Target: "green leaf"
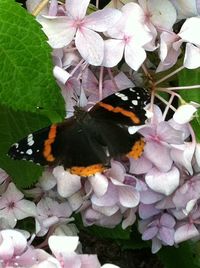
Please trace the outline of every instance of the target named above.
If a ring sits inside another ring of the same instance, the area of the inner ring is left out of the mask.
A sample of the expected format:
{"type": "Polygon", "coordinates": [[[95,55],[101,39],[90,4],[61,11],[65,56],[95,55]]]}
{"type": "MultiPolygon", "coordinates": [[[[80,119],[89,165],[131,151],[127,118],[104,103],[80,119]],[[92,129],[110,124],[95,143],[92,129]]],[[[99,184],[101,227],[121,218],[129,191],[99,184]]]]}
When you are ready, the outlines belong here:
{"type": "Polygon", "coordinates": [[[0,167],[8,173],[19,188],[30,187],[34,183],[35,183],[42,172],[43,168],[27,161],[19,161],[10,159],[7,155],[8,150],[11,145],[34,131],[50,124],[50,121],[46,117],[39,115],[17,111],[17,112],[4,106],[0,106],[0,167]]]}
{"type": "Polygon", "coordinates": [[[165,268],[175,268],[179,267],[184,268],[199,268],[200,266],[200,264],[198,260],[199,256],[195,253],[195,247],[190,244],[187,241],[186,243],[182,243],[178,248],[172,247],[163,247],[157,254],[164,265],[165,268]]]}
{"type": "Polygon", "coordinates": [[[36,112],[37,107],[42,107],[46,114],[50,116],[52,112],[57,113],[57,115],[52,117],[61,119],[64,115],[64,101],[61,95],[60,90],[55,81],[52,74],[53,67],[51,57],[51,49],[47,43],[47,39],[42,31],[40,26],[32,15],[28,14],[26,10],[13,0],[0,0],[0,60],[1,64],[0,73],[0,103],[8,106],[17,110],[36,112]]]}
{"type": "MultiPolygon", "coordinates": [[[[200,85],[200,68],[193,70],[185,69],[181,71],[178,75],[179,79],[179,86],[185,86],[200,85]]],[[[179,93],[185,101],[189,102],[191,101],[195,102],[200,103],[200,87],[196,89],[180,90],[179,93]]],[[[199,110],[196,114],[195,118],[192,122],[192,125],[196,135],[197,140],[200,142],[200,112],[199,110]]]]}

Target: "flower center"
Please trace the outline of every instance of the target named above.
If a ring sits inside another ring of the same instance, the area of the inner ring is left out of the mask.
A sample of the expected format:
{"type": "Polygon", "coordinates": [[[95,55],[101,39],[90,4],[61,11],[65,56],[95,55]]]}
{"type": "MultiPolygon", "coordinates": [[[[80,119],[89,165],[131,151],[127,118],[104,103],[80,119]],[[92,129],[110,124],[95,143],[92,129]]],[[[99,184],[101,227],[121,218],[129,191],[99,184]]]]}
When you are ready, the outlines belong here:
{"type": "Polygon", "coordinates": [[[123,39],[126,44],[128,44],[130,42],[131,38],[130,36],[124,35],[123,39]]]}
{"type": "Polygon", "coordinates": [[[13,201],[9,203],[8,206],[9,209],[13,209],[15,207],[15,203],[13,201]]]}
{"type": "Polygon", "coordinates": [[[81,19],[82,20],[78,19],[74,21],[74,26],[80,30],[81,30],[81,29],[84,25],[84,21],[85,20],[81,19]]]}

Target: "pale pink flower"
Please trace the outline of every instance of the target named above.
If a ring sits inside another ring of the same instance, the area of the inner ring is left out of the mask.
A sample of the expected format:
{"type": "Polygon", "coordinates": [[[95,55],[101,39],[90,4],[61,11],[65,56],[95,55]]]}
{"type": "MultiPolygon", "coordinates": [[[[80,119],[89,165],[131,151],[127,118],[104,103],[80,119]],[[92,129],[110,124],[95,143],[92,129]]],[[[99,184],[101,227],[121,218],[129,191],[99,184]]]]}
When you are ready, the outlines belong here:
{"type": "Polygon", "coordinates": [[[146,54],[143,46],[148,43],[152,40],[152,35],[149,29],[143,24],[142,24],[140,19],[142,10],[138,4],[134,3],[129,3],[122,7],[122,14],[123,14],[121,18],[112,28],[107,31],[108,36],[112,38],[105,41],[105,52],[104,56],[103,65],[107,67],[111,67],[115,66],[119,63],[122,58],[124,53],[125,62],[134,70],[138,70],[141,65],[144,61],[146,57],[146,54]]]}
{"type": "Polygon", "coordinates": [[[50,45],[54,48],[61,48],[68,45],[72,41],[75,35],[75,43],[76,47],[83,58],[90,64],[99,66],[102,63],[104,50],[104,43],[102,37],[95,32],[103,32],[109,29],[108,28],[113,26],[120,17],[121,13],[118,10],[106,8],[102,10],[97,11],[85,17],[86,11],[90,1],[88,0],[66,0],[65,4],[66,6],[66,16],[52,17],[43,17],[40,21],[43,27],[44,32],[48,35],[50,45]]]}
{"type": "Polygon", "coordinates": [[[37,205],[37,214],[35,218],[36,220],[36,233],[38,236],[42,236],[46,234],[51,226],[62,223],[63,222],[68,222],[72,220],[68,217],[70,217],[72,213],[72,211],[67,201],[60,203],[48,197],[41,199],[37,205]]]}
{"type": "Polygon", "coordinates": [[[35,217],[36,215],[36,207],[34,203],[28,200],[23,199],[24,195],[17,189],[15,185],[11,182],[8,186],[7,190],[6,191],[0,198],[0,217],[2,217],[6,219],[11,227],[13,227],[16,225],[17,221],[28,217],[35,217]]]}

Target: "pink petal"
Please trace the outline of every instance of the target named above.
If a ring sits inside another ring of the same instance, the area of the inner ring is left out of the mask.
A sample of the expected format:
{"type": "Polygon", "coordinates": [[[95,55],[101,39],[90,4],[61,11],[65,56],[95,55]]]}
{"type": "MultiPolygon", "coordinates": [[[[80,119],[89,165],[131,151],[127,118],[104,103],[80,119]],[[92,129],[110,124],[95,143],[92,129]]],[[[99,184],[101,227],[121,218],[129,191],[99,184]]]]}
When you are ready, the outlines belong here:
{"type": "Polygon", "coordinates": [[[160,220],[160,224],[164,226],[169,228],[173,228],[175,226],[176,222],[175,219],[169,214],[165,213],[161,216],[160,220]]]}
{"type": "Polygon", "coordinates": [[[101,36],[95,32],[91,30],[84,27],[82,27],[81,30],[82,31],[78,30],[76,35],[75,42],[77,48],[82,57],[90,64],[97,66],[101,65],[102,61],[103,61],[104,49],[104,42],[101,36]]]}
{"type": "Polygon", "coordinates": [[[133,158],[129,158],[130,164],[130,168],[129,172],[135,174],[144,174],[148,172],[152,167],[152,163],[149,160],[142,156],[142,157],[138,158],[140,159],[134,160],[133,158]]]}
{"type": "Polygon", "coordinates": [[[41,17],[40,22],[42,24],[43,30],[49,39],[48,42],[53,48],[61,48],[68,45],[73,39],[74,36],[76,31],[76,28],[72,26],[72,21],[68,19],[66,18],[68,17],[52,17],[52,19],[49,18],[51,17],[41,17]]]}
{"type": "Polygon", "coordinates": [[[192,159],[194,154],[195,148],[195,143],[191,142],[183,143],[185,144],[180,145],[172,146],[176,148],[171,149],[171,157],[174,161],[175,163],[180,164],[180,165],[185,167],[191,175],[193,174],[192,159]]]}
{"type": "Polygon", "coordinates": [[[110,183],[107,191],[105,195],[101,197],[97,197],[96,195],[92,195],[91,199],[92,203],[98,206],[112,206],[116,204],[118,200],[118,191],[117,187],[110,183]]]}
{"type": "MultiPolygon", "coordinates": [[[[116,180],[122,183],[124,182],[124,179],[126,171],[124,167],[120,162],[112,160],[111,163],[111,169],[108,170],[107,175],[116,181],[116,180]]],[[[115,184],[114,181],[113,183],[115,184]]]]}
{"type": "Polygon", "coordinates": [[[134,70],[137,71],[140,67],[146,58],[146,54],[145,50],[141,47],[137,46],[132,42],[131,42],[125,46],[125,60],[128,65],[134,70]]]}
{"type": "Polygon", "coordinates": [[[141,219],[147,219],[151,217],[160,213],[160,210],[156,209],[155,206],[156,205],[151,205],[140,203],[139,208],[139,215],[141,219]]]}
{"type": "Polygon", "coordinates": [[[16,187],[14,183],[11,182],[8,186],[7,190],[6,191],[2,196],[2,198],[6,198],[8,200],[6,201],[12,202],[16,202],[22,199],[24,196],[16,187]]]}
{"type": "Polygon", "coordinates": [[[172,246],[174,243],[174,231],[175,230],[171,229],[165,227],[161,227],[159,231],[159,236],[162,241],[168,245],[172,246]]]}
{"type": "Polygon", "coordinates": [[[125,218],[122,223],[122,229],[125,229],[129,226],[133,225],[136,220],[136,214],[135,216],[136,209],[131,209],[133,208],[129,209],[125,212],[124,217],[125,218]]]}
{"type": "Polygon", "coordinates": [[[65,5],[67,12],[67,14],[71,17],[78,20],[78,19],[80,20],[84,18],[87,10],[87,8],[89,4],[90,0],[67,0],[65,1],[65,5]]]}
{"type": "Polygon", "coordinates": [[[148,159],[159,169],[164,172],[167,172],[171,167],[173,162],[170,156],[170,149],[156,142],[152,141],[148,141],[145,146],[144,151],[144,156],[148,159]]]}
{"type": "Polygon", "coordinates": [[[157,169],[155,168],[153,168],[146,174],[145,179],[146,182],[149,187],[156,192],[164,194],[168,196],[169,195],[174,192],[174,191],[179,185],[179,179],[180,175],[179,171],[176,167],[172,167],[172,168],[169,172],[163,173],[165,172],[161,172],[157,169]]]}
{"type": "Polygon", "coordinates": [[[153,238],[153,237],[157,235],[158,229],[157,227],[153,227],[149,228],[145,231],[144,232],[142,235],[142,240],[149,240],[153,238]]]}
{"type": "Polygon", "coordinates": [[[81,254],[83,255],[79,255],[79,256],[81,260],[81,268],[101,268],[101,266],[98,260],[98,259],[97,255],[91,255],[81,254]]]}
{"type": "Polygon", "coordinates": [[[104,57],[102,65],[106,67],[113,67],[117,65],[120,61],[122,59],[124,48],[124,42],[121,40],[110,39],[105,41],[104,42],[104,57]]]}
{"type": "Polygon", "coordinates": [[[93,204],[92,207],[94,210],[99,212],[104,215],[109,217],[115,214],[119,209],[120,208],[116,205],[110,206],[97,206],[93,204]]]}
{"type": "Polygon", "coordinates": [[[53,174],[56,178],[57,182],[57,186],[58,192],[62,197],[68,197],[75,193],[76,192],[81,189],[81,181],[80,176],[72,174],[64,169],[62,166],[59,166],[55,168],[54,167],[53,174]]]}
{"type": "Polygon", "coordinates": [[[183,132],[175,129],[167,122],[164,121],[160,123],[157,128],[157,134],[162,141],[165,142],[173,144],[182,144],[184,140],[184,137],[183,132]]]}
{"type": "Polygon", "coordinates": [[[133,189],[135,188],[127,186],[123,187],[124,186],[120,187],[119,188],[119,200],[122,206],[130,208],[135,207],[138,205],[140,197],[139,192],[133,189]]]}
{"type": "Polygon", "coordinates": [[[94,12],[85,18],[84,23],[85,23],[84,25],[92,30],[100,32],[103,32],[108,30],[108,28],[110,28],[119,20],[121,16],[121,12],[119,10],[115,9],[107,8],[103,8],[105,9],[94,12]]]}
{"type": "Polygon", "coordinates": [[[188,224],[190,223],[186,224],[185,224],[177,228],[175,232],[174,239],[176,243],[178,243],[194,238],[199,236],[199,231],[197,229],[194,224],[188,224]]]}
{"type": "Polygon", "coordinates": [[[44,191],[48,191],[53,188],[56,184],[56,180],[52,173],[53,172],[48,171],[50,170],[45,170],[39,180],[40,185],[44,191]]]}

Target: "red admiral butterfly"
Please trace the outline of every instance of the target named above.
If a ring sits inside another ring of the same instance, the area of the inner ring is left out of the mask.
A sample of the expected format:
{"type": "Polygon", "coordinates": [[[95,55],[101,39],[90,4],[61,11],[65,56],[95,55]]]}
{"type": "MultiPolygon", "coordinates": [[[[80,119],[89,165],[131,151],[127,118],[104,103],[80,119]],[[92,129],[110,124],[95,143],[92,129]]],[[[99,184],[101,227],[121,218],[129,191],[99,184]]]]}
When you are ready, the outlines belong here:
{"type": "Polygon", "coordinates": [[[136,158],[140,157],[144,146],[144,141],[139,133],[129,134],[129,127],[136,125],[144,124],[146,118],[144,108],[150,99],[149,93],[146,89],[135,87],[137,88],[129,88],[112,94],[96,104],[90,111],[86,111],[79,107],[75,107],[74,115],[61,123],[55,124],[37,131],[29,135],[17,143],[13,144],[9,150],[8,154],[11,158],[20,160],[22,159],[35,162],[41,165],[47,165],[51,166],[62,165],[72,173],[82,176],[88,176],[101,171],[110,166],[110,159],[126,155],[136,158]]]}

